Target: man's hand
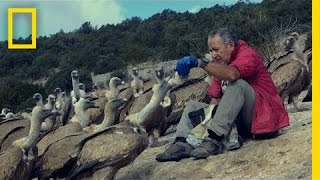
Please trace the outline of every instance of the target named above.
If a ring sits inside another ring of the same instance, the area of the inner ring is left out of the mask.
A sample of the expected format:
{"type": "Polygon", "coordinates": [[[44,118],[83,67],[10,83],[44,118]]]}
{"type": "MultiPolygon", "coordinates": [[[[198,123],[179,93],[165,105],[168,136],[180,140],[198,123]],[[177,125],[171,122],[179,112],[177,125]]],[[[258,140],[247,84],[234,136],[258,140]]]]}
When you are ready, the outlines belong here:
{"type": "Polygon", "coordinates": [[[189,73],[191,68],[199,66],[198,65],[198,61],[197,57],[196,57],[192,55],[193,56],[186,56],[180,60],[179,61],[176,66],[176,69],[180,77],[181,76],[187,76],[189,73]]]}

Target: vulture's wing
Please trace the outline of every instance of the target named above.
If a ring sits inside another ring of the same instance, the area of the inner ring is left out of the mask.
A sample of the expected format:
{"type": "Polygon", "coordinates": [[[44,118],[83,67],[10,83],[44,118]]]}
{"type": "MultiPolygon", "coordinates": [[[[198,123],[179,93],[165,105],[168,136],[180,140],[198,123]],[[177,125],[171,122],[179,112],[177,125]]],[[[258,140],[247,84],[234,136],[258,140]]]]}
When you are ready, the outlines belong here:
{"type": "Polygon", "coordinates": [[[298,77],[301,72],[301,67],[300,63],[296,62],[293,62],[289,63],[280,67],[271,75],[274,82],[280,94],[284,91],[290,88],[295,81],[298,77]]]}

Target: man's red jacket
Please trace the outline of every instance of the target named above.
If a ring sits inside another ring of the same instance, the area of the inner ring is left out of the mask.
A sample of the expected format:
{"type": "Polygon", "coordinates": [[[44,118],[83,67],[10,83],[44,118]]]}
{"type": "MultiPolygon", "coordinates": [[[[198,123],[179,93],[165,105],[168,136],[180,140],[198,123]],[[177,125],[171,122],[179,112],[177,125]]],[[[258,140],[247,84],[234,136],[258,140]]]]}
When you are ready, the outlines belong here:
{"type": "MultiPolygon", "coordinates": [[[[262,57],[254,48],[249,46],[245,41],[239,40],[237,45],[235,49],[231,55],[230,65],[238,69],[240,73],[240,78],[245,80],[251,85],[255,92],[255,105],[253,114],[252,119],[252,125],[251,132],[254,134],[259,134],[273,132],[282,128],[289,125],[289,119],[288,114],[285,109],[283,105],[282,101],[272,80],[264,65],[264,61],[262,57]]],[[[211,97],[220,98],[222,94],[221,93],[221,82],[218,78],[214,78],[209,88],[208,93],[211,97]]]]}

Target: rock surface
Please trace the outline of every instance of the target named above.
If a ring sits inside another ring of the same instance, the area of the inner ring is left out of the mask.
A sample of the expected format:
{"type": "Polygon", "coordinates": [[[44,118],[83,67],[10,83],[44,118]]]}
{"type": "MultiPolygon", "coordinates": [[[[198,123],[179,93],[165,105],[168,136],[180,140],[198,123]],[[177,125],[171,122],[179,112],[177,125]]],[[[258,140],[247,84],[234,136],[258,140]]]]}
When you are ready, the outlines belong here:
{"type": "Polygon", "coordinates": [[[174,133],[170,134],[159,139],[164,145],[159,147],[146,149],[132,164],[119,170],[115,177],[116,180],[137,179],[311,179],[311,158],[312,154],[311,145],[311,103],[301,103],[299,107],[304,107],[305,111],[292,113],[289,114],[291,126],[283,129],[278,137],[272,139],[262,140],[247,140],[240,149],[233,151],[224,151],[224,153],[216,156],[212,156],[205,160],[194,160],[193,158],[183,159],[178,162],[168,162],[160,163],[155,160],[155,156],[159,153],[163,152],[174,140],[174,133]]]}

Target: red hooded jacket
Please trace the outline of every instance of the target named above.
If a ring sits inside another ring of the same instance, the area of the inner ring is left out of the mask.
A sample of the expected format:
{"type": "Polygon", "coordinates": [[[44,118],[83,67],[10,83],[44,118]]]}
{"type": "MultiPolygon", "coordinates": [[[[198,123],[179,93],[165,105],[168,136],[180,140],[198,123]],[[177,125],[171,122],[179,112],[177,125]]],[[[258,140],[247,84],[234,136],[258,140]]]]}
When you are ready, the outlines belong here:
{"type": "MultiPolygon", "coordinates": [[[[264,61],[262,57],[254,48],[249,46],[245,41],[239,40],[235,50],[232,52],[229,66],[230,65],[238,69],[240,73],[240,78],[245,80],[251,85],[255,92],[255,103],[254,110],[252,118],[252,125],[251,132],[254,134],[261,134],[266,133],[273,132],[289,125],[289,119],[288,114],[285,109],[283,105],[282,101],[272,80],[264,65],[264,61]]],[[[222,96],[221,89],[221,82],[218,78],[214,78],[209,88],[208,93],[211,97],[219,98],[222,96]]]]}

